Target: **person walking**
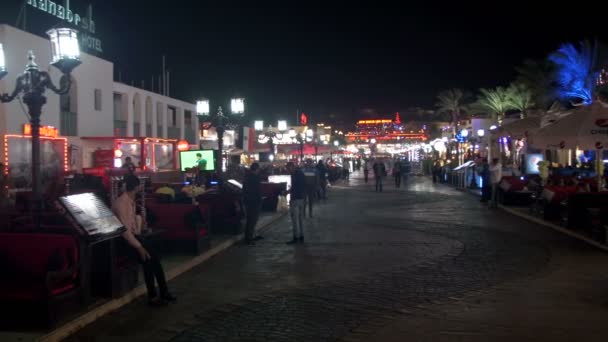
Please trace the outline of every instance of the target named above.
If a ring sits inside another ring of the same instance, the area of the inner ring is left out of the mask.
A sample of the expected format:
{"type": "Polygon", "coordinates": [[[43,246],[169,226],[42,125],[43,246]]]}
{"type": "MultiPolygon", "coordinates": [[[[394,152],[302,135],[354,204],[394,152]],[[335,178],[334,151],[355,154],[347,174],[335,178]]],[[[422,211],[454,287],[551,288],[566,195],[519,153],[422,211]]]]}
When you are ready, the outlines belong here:
{"type": "Polygon", "coordinates": [[[112,210],[121,223],[125,226],[126,230],[122,235],[132,252],[136,252],[138,261],[142,264],[144,273],[144,278],[147,289],[148,297],[148,304],[154,306],[163,305],[167,303],[176,301],[176,298],[169,292],[163,268],[160,262],[160,258],[154,251],[149,244],[141,235],[143,223],[142,217],[137,214],[135,199],[140,187],[140,181],[138,177],[132,174],[128,174],[124,178],[126,189],[112,204],[112,210]],[[161,295],[157,294],[154,280],[155,278],[161,295]]]}
{"type": "Polygon", "coordinates": [[[431,172],[432,172],[432,179],[433,183],[437,183],[437,182],[440,178],[441,169],[441,165],[439,160],[435,160],[433,164],[431,172]]]}
{"type": "Polygon", "coordinates": [[[479,167],[478,173],[481,178],[482,188],[482,193],[480,202],[487,203],[491,199],[492,195],[492,186],[490,176],[490,167],[488,163],[487,158],[483,158],[479,167]]]}
{"type": "Polygon", "coordinates": [[[502,166],[498,158],[493,158],[492,163],[489,168],[490,174],[490,178],[492,189],[492,195],[490,205],[491,208],[496,208],[498,203],[498,186],[502,178],[502,166]]]}
{"type": "Polygon", "coordinates": [[[291,196],[289,210],[292,223],[293,239],[287,242],[287,244],[304,243],[304,235],[303,228],[305,205],[305,191],[306,182],[304,173],[300,169],[296,168],[293,162],[287,162],[287,168],[291,176],[291,187],[289,191],[287,191],[291,196]]]}
{"type": "Polygon", "coordinates": [[[386,174],[386,168],[383,161],[381,160],[376,160],[374,164],[373,163],[373,168],[375,179],[375,191],[378,192],[383,192],[383,178],[386,174]]]}
{"type": "Polygon", "coordinates": [[[327,168],[322,160],[320,160],[317,165],[317,172],[319,179],[319,187],[320,191],[319,198],[326,200],[327,198],[327,192],[326,194],[327,186],[327,168]]]}
{"type": "Polygon", "coordinates": [[[401,162],[397,159],[396,159],[393,165],[393,174],[395,182],[395,187],[400,189],[402,177],[402,166],[401,162]]]}
{"type": "Polygon", "coordinates": [[[364,175],[364,179],[365,183],[368,183],[369,173],[369,167],[367,159],[364,163],[363,168],[364,175]]]}
{"type": "Polygon", "coordinates": [[[245,176],[243,186],[243,196],[246,213],[246,219],[245,240],[246,244],[251,245],[255,244],[254,240],[260,239],[261,236],[255,236],[255,227],[259,218],[262,203],[261,184],[260,176],[259,175],[260,167],[258,163],[254,162],[245,176]]]}

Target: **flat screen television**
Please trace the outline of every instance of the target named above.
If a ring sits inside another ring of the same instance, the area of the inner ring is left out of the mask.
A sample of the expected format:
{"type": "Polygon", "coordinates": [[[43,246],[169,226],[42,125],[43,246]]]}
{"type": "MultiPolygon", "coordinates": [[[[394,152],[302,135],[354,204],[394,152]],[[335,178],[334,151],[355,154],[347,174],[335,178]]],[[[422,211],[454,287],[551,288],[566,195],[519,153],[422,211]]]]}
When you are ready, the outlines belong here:
{"type": "Polygon", "coordinates": [[[210,150],[198,150],[180,151],[179,157],[180,159],[180,170],[185,171],[198,165],[198,155],[200,154],[201,159],[206,161],[205,170],[208,171],[215,171],[216,165],[215,150],[208,149],[210,150]]]}

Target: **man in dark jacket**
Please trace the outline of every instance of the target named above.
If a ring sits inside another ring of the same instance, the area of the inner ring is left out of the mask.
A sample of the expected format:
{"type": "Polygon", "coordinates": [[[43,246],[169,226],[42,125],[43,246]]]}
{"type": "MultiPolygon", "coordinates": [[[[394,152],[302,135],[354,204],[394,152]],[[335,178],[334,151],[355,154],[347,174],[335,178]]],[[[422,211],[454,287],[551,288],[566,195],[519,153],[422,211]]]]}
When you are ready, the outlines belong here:
{"type": "Polygon", "coordinates": [[[262,200],[261,187],[261,182],[259,174],[259,163],[253,163],[245,176],[243,187],[243,197],[246,210],[246,221],[245,240],[247,244],[252,245],[254,244],[254,239],[258,239],[262,237],[256,237],[255,232],[255,227],[257,223],[261,209],[262,200]]]}
{"type": "Polygon", "coordinates": [[[304,243],[303,231],[303,227],[305,206],[306,184],[305,174],[300,169],[296,168],[293,162],[287,163],[287,168],[291,176],[291,187],[288,193],[290,193],[290,207],[289,209],[292,222],[293,232],[293,239],[286,244],[304,243]]]}

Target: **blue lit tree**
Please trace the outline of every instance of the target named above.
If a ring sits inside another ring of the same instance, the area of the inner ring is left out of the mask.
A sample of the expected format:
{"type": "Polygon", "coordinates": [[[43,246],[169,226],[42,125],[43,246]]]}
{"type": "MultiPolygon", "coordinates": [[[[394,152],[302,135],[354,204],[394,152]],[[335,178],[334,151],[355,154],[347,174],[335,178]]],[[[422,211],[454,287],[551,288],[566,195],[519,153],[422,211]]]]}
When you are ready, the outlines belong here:
{"type": "Polygon", "coordinates": [[[569,102],[574,105],[581,104],[589,104],[593,102],[596,83],[599,72],[597,64],[598,51],[597,44],[586,40],[581,42],[579,48],[570,43],[563,44],[558,50],[549,55],[549,59],[555,66],[554,78],[557,88],[557,97],[564,102],[569,102]]]}

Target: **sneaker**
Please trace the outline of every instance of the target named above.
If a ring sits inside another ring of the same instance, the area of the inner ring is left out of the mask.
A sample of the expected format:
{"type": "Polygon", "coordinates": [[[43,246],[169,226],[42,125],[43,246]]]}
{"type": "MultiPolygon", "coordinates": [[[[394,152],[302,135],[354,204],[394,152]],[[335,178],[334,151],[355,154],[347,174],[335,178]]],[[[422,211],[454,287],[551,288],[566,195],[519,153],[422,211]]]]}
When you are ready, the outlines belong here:
{"type": "Polygon", "coordinates": [[[299,240],[295,238],[287,242],[285,243],[289,245],[296,244],[299,240]]]}
{"type": "Polygon", "coordinates": [[[153,298],[149,298],[148,301],[148,305],[154,307],[159,307],[164,306],[167,304],[164,300],[159,297],[155,297],[153,298]]]}
{"type": "Polygon", "coordinates": [[[172,303],[177,301],[177,298],[171,294],[169,293],[166,294],[161,296],[161,299],[166,302],[172,303]]]}

